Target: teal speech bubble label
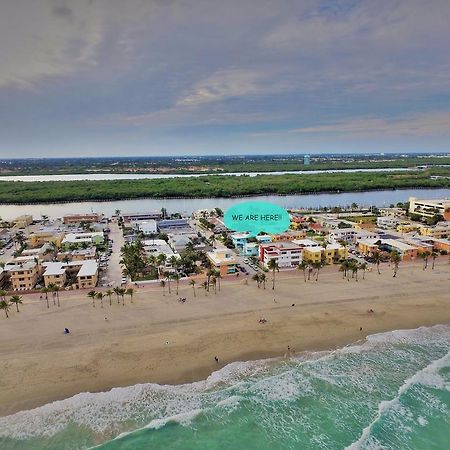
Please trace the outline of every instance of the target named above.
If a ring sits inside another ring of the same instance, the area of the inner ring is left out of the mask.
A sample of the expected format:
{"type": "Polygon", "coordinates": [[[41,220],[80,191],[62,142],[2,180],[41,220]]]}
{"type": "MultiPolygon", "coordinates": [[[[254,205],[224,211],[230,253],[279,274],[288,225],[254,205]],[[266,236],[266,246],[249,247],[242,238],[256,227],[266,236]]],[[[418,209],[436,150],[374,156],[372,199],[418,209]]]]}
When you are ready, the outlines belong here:
{"type": "Polygon", "coordinates": [[[256,201],[250,201],[237,204],[229,208],[224,215],[224,222],[227,228],[234,231],[245,232],[249,232],[251,236],[255,236],[261,232],[273,234],[284,232],[290,227],[290,217],[287,211],[283,208],[277,205],[268,202],[256,201]]]}

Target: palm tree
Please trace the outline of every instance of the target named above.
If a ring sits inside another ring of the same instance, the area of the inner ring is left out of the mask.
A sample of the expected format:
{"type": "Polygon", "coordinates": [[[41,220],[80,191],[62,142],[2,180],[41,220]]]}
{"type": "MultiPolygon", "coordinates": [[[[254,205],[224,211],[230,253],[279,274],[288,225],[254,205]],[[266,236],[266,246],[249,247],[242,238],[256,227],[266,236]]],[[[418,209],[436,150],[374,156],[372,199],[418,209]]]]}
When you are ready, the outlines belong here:
{"type": "Polygon", "coordinates": [[[16,309],[18,313],[19,312],[19,308],[18,305],[23,303],[22,301],[22,297],[18,295],[14,295],[10,297],[10,302],[16,305],[16,309]]]}
{"type": "Polygon", "coordinates": [[[54,305],[56,306],[56,293],[54,289],[55,288],[55,284],[53,283],[49,283],[49,285],[47,287],[49,291],[50,292],[52,293],[52,297],[54,305]]]}
{"type": "Polygon", "coordinates": [[[378,274],[380,275],[381,274],[380,269],[381,256],[379,251],[377,251],[373,253],[373,259],[376,265],[378,274]]]}
{"type": "Polygon", "coordinates": [[[172,276],[173,278],[176,282],[176,295],[178,295],[179,291],[179,281],[181,277],[180,276],[178,273],[174,273],[172,276]]]}
{"type": "Polygon", "coordinates": [[[221,289],[221,280],[222,276],[221,275],[220,270],[215,270],[215,278],[217,279],[218,283],[219,292],[221,289]]]}
{"type": "Polygon", "coordinates": [[[308,263],[308,273],[307,280],[309,281],[311,277],[311,275],[314,269],[313,262],[311,261],[306,262],[308,263]]]}
{"type": "Polygon", "coordinates": [[[317,261],[313,263],[312,266],[316,271],[316,281],[315,279],[316,283],[318,280],[320,269],[322,268],[323,264],[321,261],[317,261]]]}
{"type": "Polygon", "coordinates": [[[343,278],[344,280],[347,276],[347,281],[349,281],[349,272],[351,268],[351,264],[349,260],[346,259],[342,261],[340,266],[339,271],[343,272],[343,278]]]}
{"type": "Polygon", "coordinates": [[[6,296],[8,293],[8,291],[2,289],[1,291],[0,289],[0,298],[4,300],[6,300],[6,296]]]}
{"type": "Polygon", "coordinates": [[[263,288],[266,289],[266,284],[267,278],[265,274],[266,273],[260,273],[260,281],[263,285],[263,288]]]}
{"type": "Polygon", "coordinates": [[[11,306],[9,301],[7,300],[1,300],[0,303],[0,309],[4,310],[6,315],[6,318],[9,318],[8,312],[9,312],[11,306]]]}
{"type": "Polygon", "coordinates": [[[390,259],[391,261],[394,265],[394,270],[393,277],[396,277],[398,270],[399,264],[401,260],[401,257],[399,253],[395,251],[392,251],[390,255],[390,259]]]}
{"type": "Polygon", "coordinates": [[[425,252],[419,253],[419,256],[423,259],[424,263],[423,264],[423,270],[426,270],[428,266],[428,260],[429,254],[426,250],[425,252]]]}
{"type": "Polygon", "coordinates": [[[109,301],[111,307],[112,305],[112,295],[114,292],[110,289],[109,289],[105,291],[105,296],[108,296],[109,297],[109,301]]]}
{"type": "Polygon", "coordinates": [[[53,290],[56,295],[57,299],[57,304],[59,308],[60,306],[60,300],[59,295],[60,287],[58,285],[54,285],[53,290]]]}
{"type": "Polygon", "coordinates": [[[257,282],[257,287],[260,288],[260,278],[259,273],[255,273],[252,277],[252,280],[257,282]]]}
{"type": "Polygon", "coordinates": [[[435,266],[435,261],[438,255],[438,254],[434,249],[431,253],[432,261],[432,270],[434,270],[435,266]]]}
{"type": "Polygon", "coordinates": [[[276,289],[275,288],[275,271],[278,271],[279,273],[279,267],[277,261],[274,259],[270,259],[268,266],[269,270],[272,270],[272,290],[276,289]]]}
{"type": "Polygon", "coordinates": [[[168,293],[171,294],[171,287],[172,273],[168,272],[164,272],[164,275],[167,281],[168,289],[168,293]]]}
{"type": "Polygon", "coordinates": [[[190,279],[189,283],[192,287],[193,289],[194,297],[196,297],[196,292],[195,287],[196,281],[194,279],[190,279]]]}
{"type": "Polygon", "coordinates": [[[216,287],[217,285],[217,280],[215,276],[214,275],[211,279],[211,282],[214,288],[214,292],[216,295],[217,291],[216,287]]]}
{"type": "Polygon", "coordinates": [[[157,257],[157,261],[159,266],[161,271],[161,267],[164,268],[167,258],[167,257],[164,253],[160,253],[157,257]]]}
{"type": "Polygon", "coordinates": [[[215,274],[215,270],[211,269],[210,268],[207,272],[207,277],[208,291],[209,293],[209,289],[211,277],[213,277],[215,274]]]}
{"type": "Polygon", "coordinates": [[[126,294],[130,296],[130,300],[132,304],[133,302],[134,289],[133,288],[129,288],[126,290],[126,294]]]}
{"type": "Polygon", "coordinates": [[[352,278],[355,278],[355,281],[358,282],[358,275],[359,265],[356,260],[352,259],[349,262],[349,270],[351,270],[352,274],[352,278]]]}
{"type": "Polygon", "coordinates": [[[49,308],[49,304],[48,295],[49,290],[48,287],[44,287],[42,288],[41,288],[40,292],[44,294],[45,294],[45,298],[47,303],[47,308],[49,308]]]}
{"type": "Polygon", "coordinates": [[[298,270],[302,270],[303,271],[304,279],[305,284],[307,280],[306,274],[306,270],[308,266],[308,264],[304,259],[298,266],[298,270]]]}
{"type": "Polygon", "coordinates": [[[101,308],[103,308],[103,300],[104,294],[101,292],[97,292],[95,298],[99,299],[101,303],[101,308]]]}
{"type": "Polygon", "coordinates": [[[119,288],[120,294],[120,295],[122,298],[122,305],[125,306],[124,298],[126,291],[126,289],[124,288],[119,288]]]}
{"type": "Polygon", "coordinates": [[[209,282],[205,281],[202,283],[202,287],[203,287],[205,292],[205,296],[207,296],[208,287],[209,287],[208,283],[209,282]]]}
{"type": "Polygon", "coordinates": [[[365,275],[367,268],[367,263],[363,262],[358,265],[358,269],[363,271],[363,280],[365,279],[365,275]]]}
{"type": "Polygon", "coordinates": [[[93,291],[88,292],[87,296],[92,299],[92,306],[95,307],[95,302],[96,294],[97,294],[95,290],[91,290],[93,291]]]}
{"type": "Polygon", "coordinates": [[[160,283],[160,285],[163,289],[163,296],[165,296],[165,290],[166,282],[163,280],[161,280],[160,283]]]}
{"type": "Polygon", "coordinates": [[[119,297],[120,295],[120,287],[117,286],[113,288],[114,293],[116,294],[117,302],[119,305],[120,303],[119,297]]]}

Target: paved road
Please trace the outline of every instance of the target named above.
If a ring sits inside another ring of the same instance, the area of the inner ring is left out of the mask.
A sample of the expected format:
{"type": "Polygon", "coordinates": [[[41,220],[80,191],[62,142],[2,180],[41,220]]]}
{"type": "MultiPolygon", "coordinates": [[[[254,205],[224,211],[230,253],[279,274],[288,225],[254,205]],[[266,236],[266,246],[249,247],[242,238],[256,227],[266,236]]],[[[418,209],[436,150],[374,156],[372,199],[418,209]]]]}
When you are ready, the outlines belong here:
{"type": "Polygon", "coordinates": [[[120,251],[121,248],[124,244],[124,240],[123,236],[122,231],[116,222],[110,222],[109,225],[110,231],[109,238],[113,240],[112,253],[109,259],[108,264],[108,268],[106,272],[103,272],[102,277],[106,276],[107,280],[101,280],[99,284],[110,283],[120,286],[122,277],[122,267],[119,262],[121,258],[120,251]]]}

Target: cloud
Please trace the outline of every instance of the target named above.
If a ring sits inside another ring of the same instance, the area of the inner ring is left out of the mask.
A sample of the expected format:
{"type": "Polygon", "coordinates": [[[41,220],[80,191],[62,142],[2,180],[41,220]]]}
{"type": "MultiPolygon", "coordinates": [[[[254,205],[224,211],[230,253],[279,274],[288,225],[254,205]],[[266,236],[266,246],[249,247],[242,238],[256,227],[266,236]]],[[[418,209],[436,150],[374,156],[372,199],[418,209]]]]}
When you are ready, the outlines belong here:
{"type": "Polygon", "coordinates": [[[95,65],[95,49],[101,38],[102,28],[101,18],[96,15],[94,11],[90,11],[89,2],[81,0],[73,3],[73,8],[51,1],[37,0],[33,2],[16,2],[12,1],[2,2],[0,9],[0,87],[11,85],[30,88],[35,86],[36,82],[49,77],[69,74],[88,65],[95,65]]]}
{"type": "MultiPolygon", "coordinates": [[[[442,145],[448,142],[445,113],[439,113],[450,99],[450,26],[450,2],[446,0],[396,0],[392,1],[354,0],[228,0],[2,0],[0,4],[0,134],[9,136],[8,148],[27,148],[25,136],[31,149],[39,139],[44,149],[49,129],[64,130],[64,139],[91,144],[93,138],[107,150],[115,132],[135,143],[145,135],[142,146],[161,133],[171,134],[183,144],[209,133],[224,147],[234,145],[246,136],[273,136],[281,152],[286,142],[297,148],[297,141],[328,139],[327,150],[332,151],[336,136],[372,136],[376,133],[392,136],[441,136],[442,145]]],[[[9,152],[4,138],[0,151],[9,152]]],[[[258,144],[269,140],[248,140],[258,144]]]]}
{"type": "Polygon", "coordinates": [[[207,103],[220,101],[231,98],[240,98],[248,96],[262,96],[289,89],[289,86],[284,83],[280,83],[269,71],[263,71],[239,69],[220,70],[207,78],[202,80],[194,85],[191,93],[179,100],[177,104],[183,106],[194,106],[207,103]]]}
{"type": "Polygon", "coordinates": [[[74,18],[73,15],[73,10],[66,5],[64,4],[57,4],[52,7],[51,12],[56,16],[68,20],[71,24],[74,18]]]}
{"type": "Polygon", "coordinates": [[[292,129],[287,132],[291,133],[314,134],[339,134],[365,136],[414,136],[418,137],[439,135],[446,136],[450,135],[450,111],[445,111],[441,112],[433,112],[407,117],[390,119],[382,118],[356,118],[345,120],[330,124],[292,129]]]}

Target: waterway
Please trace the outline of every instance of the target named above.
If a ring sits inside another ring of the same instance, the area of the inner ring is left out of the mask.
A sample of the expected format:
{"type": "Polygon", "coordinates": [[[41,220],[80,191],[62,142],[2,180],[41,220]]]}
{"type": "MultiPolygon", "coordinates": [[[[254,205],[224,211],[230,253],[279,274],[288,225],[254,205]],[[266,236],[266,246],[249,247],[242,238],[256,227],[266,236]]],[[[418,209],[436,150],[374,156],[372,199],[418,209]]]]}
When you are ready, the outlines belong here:
{"type": "Polygon", "coordinates": [[[237,202],[243,201],[258,200],[271,202],[286,208],[315,208],[322,207],[347,206],[353,203],[363,206],[375,205],[379,207],[388,206],[393,203],[408,201],[409,197],[428,198],[450,198],[450,189],[399,189],[397,190],[389,190],[362,192],[328,193],[279,196],[272,195],[266,196],[256,196],[241,198],[204,198],[198,199],[194,198],[182,199],[139,199],[101,202],[75,202],[51,204],[11,205],[0,205],[0,217],[4,220],[11,220],[22,214],[31,214],[35,219],[39,219],[42,215],[46,215],[53,219],[71,213],[99,212],[111,217],[117,209],[125,213],[155,211],[165,207],[169,213],[178,212],[187,215],[198,209],[219,207],[224,210],[237,202]]]}

